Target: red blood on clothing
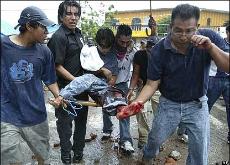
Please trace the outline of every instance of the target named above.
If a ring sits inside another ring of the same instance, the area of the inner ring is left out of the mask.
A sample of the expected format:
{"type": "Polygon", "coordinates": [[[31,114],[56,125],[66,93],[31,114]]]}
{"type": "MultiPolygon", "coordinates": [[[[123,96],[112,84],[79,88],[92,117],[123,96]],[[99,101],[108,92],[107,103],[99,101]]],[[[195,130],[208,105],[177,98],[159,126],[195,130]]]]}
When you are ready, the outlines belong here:
{"type": "Polygon", "coordinates": [[[132,104],[126,106],[122,106],[117,109],[118,111],[117,115],[115,116],[119,119],[123,119],[136,114],[141,111],[141,110],[144,106],[145,105],[141,102],[135,102],[131,103],[132,104]]]}

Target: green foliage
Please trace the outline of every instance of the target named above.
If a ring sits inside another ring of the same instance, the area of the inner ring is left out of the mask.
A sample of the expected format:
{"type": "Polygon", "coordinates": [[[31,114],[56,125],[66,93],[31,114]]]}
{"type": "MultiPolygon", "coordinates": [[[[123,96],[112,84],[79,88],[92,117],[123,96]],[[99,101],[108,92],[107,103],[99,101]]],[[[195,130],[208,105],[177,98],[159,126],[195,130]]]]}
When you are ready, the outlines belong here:
{"type": "Polygon", "coordinates": [[[168,27],[171,21],[171,16],[169,15],[167,16],[166,16],[161,19],[157,22],[157,30],[159,35],[162,35],[168,33],[168,27]]]}
{"type": "Polygon", "coordinates": [[[86,40],[89,38],[93,38],[94,41],[97,32],[100,27],[107,27],[111,28],[111,21],[114,17],[114,13],[116,12],[113,12],[114,7],[113,5],[109,6],[108,11],[105,11],[105,21],[103,25],[101,26],[99,26],[96,18],[98,18],[100,14],[96,11],[89,5],[87,1],[85,1],[85,5],[88,5],[90,10],[90,12],[84,17],[82,17],[81,22],[81,27],[82,33],[86,40]]]}
{"type": "Polygon", "coordinates": [[[229,25],[230,25],[230,21],[228,20],[224,22],[223,26],[225,27],[229,25]]]}

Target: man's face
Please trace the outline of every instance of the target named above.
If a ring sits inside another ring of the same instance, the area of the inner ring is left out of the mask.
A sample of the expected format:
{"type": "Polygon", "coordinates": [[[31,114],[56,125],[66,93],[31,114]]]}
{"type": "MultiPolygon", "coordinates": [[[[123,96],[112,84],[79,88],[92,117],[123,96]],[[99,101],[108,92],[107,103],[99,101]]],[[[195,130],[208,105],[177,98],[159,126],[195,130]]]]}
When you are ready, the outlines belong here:
{"type": "Polygon", "coordinates": [[[46,27],[40,24],[35,28],[32,27],[32,29],[31,27],[32,31],[31,35],[35,41],[36,42],[40,43],[44,43],[44,41],[47,37],[48,32],[46,27]]]}
{"type": "Polygon", "coordinates": [[[75,30],[75,29],[77,25],[78,19],[79,21],[80,16],[78,12],[78,8],[74,6],[67,6],[65,15],[61,18],[62,23],[66,26],[71,30],[75,30]]]}
{"type": "Polygon", "coordinates": [[[116,41],[119,51],[126,52],[127,50],[127,49],[131,43],[131,36],[128,36],[123,35],[119,36],[116,40],[116,41]]]}
{"type": "Polygon", "coordinates": [[[182,20],[181,18],[176,18],[173,23],[171,29],[171,37],[172,41],[178,44],[187,44],[189,43],[192,36],[196,33],[197,29],[197,20],[195,18],[191,18],[186,20],[182,20]]]}
{"type": "Polygon", "coordinates": [[[228,41],[230,40],[230,36],[229,31],[226,30],[226,33],[228,41]]]}
{"type": "Polygon", "coordinates": [[[97,47],[100,52],[104,55],[108,53],[111,49],[111,47],[107,48],[99,45],[97,47]]]}

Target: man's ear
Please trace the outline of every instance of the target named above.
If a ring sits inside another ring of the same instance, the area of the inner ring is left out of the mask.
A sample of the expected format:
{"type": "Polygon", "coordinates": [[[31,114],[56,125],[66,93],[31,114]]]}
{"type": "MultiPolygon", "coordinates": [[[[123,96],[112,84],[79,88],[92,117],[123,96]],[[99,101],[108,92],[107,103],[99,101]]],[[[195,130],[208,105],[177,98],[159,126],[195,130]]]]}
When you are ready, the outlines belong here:
{"type": "Polygon", "coordinates": [[[26,23],[26,26],[25,26],[28,31],[31,31],[32,29],[32,28],[29,23],[26,23]]]}

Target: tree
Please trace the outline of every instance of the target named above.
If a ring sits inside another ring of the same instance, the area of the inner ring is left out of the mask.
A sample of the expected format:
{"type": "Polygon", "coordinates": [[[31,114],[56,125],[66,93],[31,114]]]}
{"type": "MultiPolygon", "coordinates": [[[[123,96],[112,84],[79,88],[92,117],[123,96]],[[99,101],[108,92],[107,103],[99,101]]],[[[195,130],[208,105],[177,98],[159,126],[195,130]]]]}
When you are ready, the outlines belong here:
{"type": "Polygon", "coordinates": [[[164,34],[168,33],[168,27],[171,22],[171,15],[167,15],[169,16],[166,16],[160,19],[157,23],[158,30],[157,28],[158,34],[160,36],[164,36],[164,34]]]}
{"type": "Polygon", "coordinates": [[[86,6],[84,7],[90,10],[88,14],[84,13],[86,15],[82,17],[81,23],[81,27],[82,33],[85,38],[85,40],[89,40],[87,39],[92,38],[94,41],[97,32],[100,27],[104,27],[108,27],[111,28],[111,21],[114,17],[114,6],[112,5],[107,9],[107,13],[106,11],[97,11],[93,10],[93,8],[89,5],[88,1],[84,1],[85,4],[82,5],[86,6]],[[105,20],[104,23],[100,26],[99,23],[99,19],[103,19],[98,17],[103,16],[104,13],[105,20]],[[102,13],[99,13],[100,12],[102,13]]]}
{"type": "Polygon", "coordinates": [[[230,21],[228,20],[224,22],[223,26],[225,27],[229,25],[230,25],[230,21]]]}

